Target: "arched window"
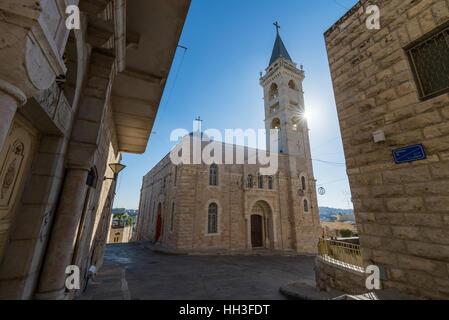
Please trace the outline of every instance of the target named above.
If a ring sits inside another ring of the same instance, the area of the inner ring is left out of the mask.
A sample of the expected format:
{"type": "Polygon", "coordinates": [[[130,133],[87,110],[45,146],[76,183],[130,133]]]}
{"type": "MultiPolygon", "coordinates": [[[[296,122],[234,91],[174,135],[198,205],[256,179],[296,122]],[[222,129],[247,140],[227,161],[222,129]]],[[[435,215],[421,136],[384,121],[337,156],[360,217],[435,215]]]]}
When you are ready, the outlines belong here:
{"type": "Polygon", "coordinates": [[[293,80],[290,80],[288,84],[289,88],[295,90],[296,90],[296,86],[293,80]]]}
{"type": "Polygon", "coordinates": [[[259,189],[263,189],[264,188],[263,177],[259,172],[258,175],[258,187],[259,189]]]}
{"type": "Polygon", "coordinates": [[[218,184],[218,168],[216,164],[212,164],[210,167],[210,185],[213,186],[217,186],[218,184]]]}
{"type": "Polygon", "coordinates": [[[273,189],[273,179],[270,175],[268,178],[268,189],[271,190],[273,189]]]}
{"type": "Polygon", "coordinates": [[[249,173],[247,180],[247,187],[249,188],[253,188],[253,176],[250,174],[249,173]]]}
{"type": "Polygon", "coordinates": [[[304,203],[304,212],[308,212],[309,210],[308,206],[308,202],[305,198],[304,203]]]}
{"type": "Polygon", "coordinates": [[[295,132],[296,131],[299,129],[299,117],[295,116],[291,119],[292,127],[292,128],[295,132]]]}
{"type": "Polygon", "coordinates": [[[208,232],[209,234],[213,234],[217,233],[217,216],[218,208],[216,203],[211,203],[208,208],[208,232]]]}
{"type": "Polygon", "coordinates": [[[275,118],[274,120],[273,118],[271,125],[271,129],[276,129],[280,130],[281,129],[281,125],[280,120],[279,118],[275,118]]]}
{"type": "Polygon", "coordinates": [[[270,100],[271,100],[278,97],[279,93],[278,95],[278,85],[277,87],[276,83],[273,83],[270,88],[270,100]]]}
{"type": "Polygon", "coordinates": [[[173,201],[172,206],[171,215],[171,219],[170,230],[173,231],[174,221],[174,216],[175,204],[173,201]]]}
{"type": "Polygon", "coordinates": [[[306,189],[306,181],[304,176],[301,177],[302,190],[305,191],[306,189]]]}

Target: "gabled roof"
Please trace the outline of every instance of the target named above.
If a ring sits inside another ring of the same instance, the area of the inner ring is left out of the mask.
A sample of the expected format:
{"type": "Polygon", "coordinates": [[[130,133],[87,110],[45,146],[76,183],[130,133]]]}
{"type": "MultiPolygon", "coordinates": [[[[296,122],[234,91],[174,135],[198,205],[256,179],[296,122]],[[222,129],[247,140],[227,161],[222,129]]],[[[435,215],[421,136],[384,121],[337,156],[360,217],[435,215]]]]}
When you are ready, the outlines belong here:
{"type": "Polygon", "coordinates": [[[292,61],[292,60],[280,36],[278,32],[277,34],[272,54],[269,65],[270,65],[274,62],[279,58],[282,57],[290,61],[292,61]]]}

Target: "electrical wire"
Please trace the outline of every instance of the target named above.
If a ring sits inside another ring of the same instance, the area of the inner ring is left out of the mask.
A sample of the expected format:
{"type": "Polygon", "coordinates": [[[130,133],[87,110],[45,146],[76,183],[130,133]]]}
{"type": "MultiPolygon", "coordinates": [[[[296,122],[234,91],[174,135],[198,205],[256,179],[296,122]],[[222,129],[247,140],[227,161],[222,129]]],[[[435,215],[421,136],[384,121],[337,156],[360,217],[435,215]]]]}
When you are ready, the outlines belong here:
{"type": "Polygon", "coordinates": [[[186,54],[188,49],[185,47],[177,45],[184,50],[184,52],[182,56],[181,61],[176,72],[174,80],[171,88],[167,97],[166,103],[163,106],[159,112],[161,115],[161,119],[163,119],[168,109],[168,104],[169,106],[170,99],[177,83],[178,78],[185,59],[186,54]]]}

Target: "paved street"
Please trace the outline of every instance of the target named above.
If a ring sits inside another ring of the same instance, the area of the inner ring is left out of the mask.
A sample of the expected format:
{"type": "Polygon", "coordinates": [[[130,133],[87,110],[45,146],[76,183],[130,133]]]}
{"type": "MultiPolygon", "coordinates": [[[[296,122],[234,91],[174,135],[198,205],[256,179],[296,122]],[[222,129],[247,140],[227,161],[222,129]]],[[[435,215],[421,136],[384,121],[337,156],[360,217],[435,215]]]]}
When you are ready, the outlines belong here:
{"type": "Polygon", "coordinates": [[[108,245],[105,255],[104,264],[94,281],[89,282],[89,286],[80,299],[115,299],[164,300],[168,299],[201,300],[224,300],[231,299],[235,300],[252,299],[272,300],[285,299],[279,292],[280,287],[289,283],[301,281],[306,282],[314,282],[314,257],[284,256],[200,256],[170,255],[153,252],[142,244],[136,243],[108,245]]]}

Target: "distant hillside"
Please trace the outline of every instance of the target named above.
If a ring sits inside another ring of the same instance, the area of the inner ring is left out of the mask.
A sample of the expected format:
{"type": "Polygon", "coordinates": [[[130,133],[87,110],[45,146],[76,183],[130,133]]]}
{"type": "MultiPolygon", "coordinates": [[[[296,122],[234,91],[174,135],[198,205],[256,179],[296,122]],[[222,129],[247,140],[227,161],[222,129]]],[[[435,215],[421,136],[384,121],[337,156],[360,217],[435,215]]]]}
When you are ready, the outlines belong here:
{"type": "MultiPolygon", "coordinates": [[[[326,207],[319,207],[319,212],[321,220],[322,221],[331,221],[330,217],[333,216],[337,216],[338,212],[344,215],[349,214],[353,214],[353,209],[342,209],[326,207]]],[[[138,213],[138,210],[134,209],[118,208],[114,208],[112,211],[113,214],[122,213],[120,212],[125,212],[131,217],[137,217],[138,213]]]]}
{"type": "Polygon", "coordinates": [[[326,207],[319,207],[319,212],[321,221],[331,221],[330,217],[335,216],[337,216],[338,213],[340,213],[344,215],[353,215],[353,209],[342,209],[326,207]]]}
{"type": "Polygon", "coordinates": [[[116,208],[115,207],[112,211],[113,214],[117,214],[119,213],[126,212],[129,217],[137,217],[138,213],[138,210],[134,209],[116,208]]]}

